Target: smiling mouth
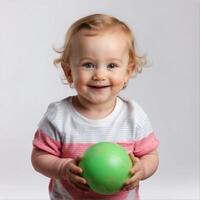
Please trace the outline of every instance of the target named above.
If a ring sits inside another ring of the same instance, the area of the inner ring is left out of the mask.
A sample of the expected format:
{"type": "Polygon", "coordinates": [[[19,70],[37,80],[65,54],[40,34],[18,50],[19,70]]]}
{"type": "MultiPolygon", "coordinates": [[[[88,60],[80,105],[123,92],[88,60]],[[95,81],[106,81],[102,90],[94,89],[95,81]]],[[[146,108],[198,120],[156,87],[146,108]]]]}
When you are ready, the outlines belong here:
{"type": "Polygon", "coordinates": [[[97,89],[101,89],[106,88],[111,86],[109,85],[103,86],[97,85],[89,85],[90,88],[97,89]]]}

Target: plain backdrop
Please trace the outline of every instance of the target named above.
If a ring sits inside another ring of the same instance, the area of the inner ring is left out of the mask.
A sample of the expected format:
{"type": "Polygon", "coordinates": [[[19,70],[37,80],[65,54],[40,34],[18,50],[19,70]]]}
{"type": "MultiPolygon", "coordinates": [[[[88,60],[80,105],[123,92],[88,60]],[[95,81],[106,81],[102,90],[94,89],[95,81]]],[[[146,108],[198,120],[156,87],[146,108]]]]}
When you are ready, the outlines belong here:
{"type": "Polygon", "coordinates": [[[1,125],[0,134],[0,200],[12,199],[25,200],[48,200],[48,193],[47,189],[48,179],[34,171],[31,165],[30,157],[32,146],[32,140],[38,123],[50,102],[59,100],[69,95],[76,93],[61,82],[59,70],[53,65],[53,61],[58,55],[54,52],[52,47],[61,47],[64,41],[64,37],[67,29],[74,21],[83,16],[95,13],[103,13],[113,15],[126,22],[133,30],[137,39],[138,49],[141,53],[147,53],[152,66],[146,69],[135,78],[131,80],[123,95],[133,98],[140,103],[149,116],[160,143],[159,151],[160,155],[160,165],[156,174],[141,183],[141,200],[176,200],[180,199],[195,200],[200,199],[199,190],[199,158],[200,154],[199,143],[199,63],[199,45],[200,23],[199,9],[200,5],[198,0],[139,0],[103,0],[99,1],[79,0],[0,0],[0,121],[1,125]]]}

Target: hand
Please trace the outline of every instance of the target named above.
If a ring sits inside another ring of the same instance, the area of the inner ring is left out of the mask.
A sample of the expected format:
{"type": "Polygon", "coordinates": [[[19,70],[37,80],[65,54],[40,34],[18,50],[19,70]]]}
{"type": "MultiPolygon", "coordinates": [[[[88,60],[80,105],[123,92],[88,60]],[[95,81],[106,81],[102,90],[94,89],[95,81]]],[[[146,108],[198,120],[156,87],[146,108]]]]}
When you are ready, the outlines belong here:
{"type": "Polygon", "coordinates": [[[70,184],[77,188],[78,189],[82,191],[86,191],[90,190],[88,184],[87,186],[87,181],[82,177],[79,175],[82,173],[82,169],[78,166],[78,164],[81,159],[81,157],[76,157],[78,158],[73,159],[68,162],[67,163],[65,166],[66,178],[70,184]]]}
{"type": "Polygon", "coordinates": [[[139,158],[135,157],[134,156],[133,154],[129,154],[130,157],[132,161],[133,165],[132,170],[131,168],[131,173],[132,177],[128,180],[127,181],[124,186],[122,190],[128,191],[129,190],[133,189],[139,185],[140,180],[142,180],[145,174],[144,166],[143,165],[139,158]]]}

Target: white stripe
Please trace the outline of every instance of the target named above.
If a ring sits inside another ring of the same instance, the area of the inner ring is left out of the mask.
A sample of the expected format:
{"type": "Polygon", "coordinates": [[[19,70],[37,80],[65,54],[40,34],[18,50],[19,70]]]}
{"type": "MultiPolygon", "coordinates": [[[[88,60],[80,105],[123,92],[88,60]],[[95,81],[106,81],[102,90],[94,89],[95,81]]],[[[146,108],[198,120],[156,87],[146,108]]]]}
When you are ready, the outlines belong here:
{"type": "Polygon", "coordinates": [[[139,140],[149,135],[148,134],[153,132],[151,124],[146,114],[140,106],[134,101],[130,101],[122,98],[118,98],[115,108],[110,115],[103,119],[97,120],[93,120],[87,119],[79,114],[75,113],[75,109],[72,108],[71,97],[69,97],[59,102],[53,103],[49,106],[45,116],[41,122],[40,121],[39,127],[52,138],[58,141],[65,143],[90,143],[99,142],[103,140],[116,142],[121,141],[134,141],[139,140]]]}

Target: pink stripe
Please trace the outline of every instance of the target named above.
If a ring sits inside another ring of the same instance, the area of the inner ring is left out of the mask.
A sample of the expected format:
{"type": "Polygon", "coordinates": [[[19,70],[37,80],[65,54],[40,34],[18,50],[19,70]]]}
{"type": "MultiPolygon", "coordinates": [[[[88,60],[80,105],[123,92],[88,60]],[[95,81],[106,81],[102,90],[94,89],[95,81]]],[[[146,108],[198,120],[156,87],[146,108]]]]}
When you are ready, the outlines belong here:
{"type": "Polygon", "coordinates": [[[127,198],[128,192],[126,191],[121,191],[112,195],[101,195],[96,193],[92,191],[80,192],[75,187],[71,185],[66,181],[61,181],[62,184],[67,190],[70,194],[72,197],[73,195],[74,200],[87,199],[98,199],[103,200],[101,199],[106,200],[122,200],[127,198]]]}
{"type": "MultiPolygon", "coordinates": [[[[83,154],[87,148],[88,148],[95,143],[76,143],[74,144],[63,144],[63,152],[62,157],[67,158],[74,158],[78,156],[83,155],[83,154]]],[[[134,144],[134,142],[130,142],[130,141],[128,142],[118,142],[118,144],[124,148],[129,153],[133,152],[134,144]]]]}
{"type": "Polygon", "coordinates": [[[136,141],[135,142],[134,148],[133,152],[135,156],[140,157],[154,150],[158,147],[159,143],[159,142],[155,136],[154,133],[150,133],[148,136],[140,140],[136,141]]]}
{"type": "MultiPolygon", "coordinates": [[[[136,141],[122,141],[116,142],[125,149],[129,153],[133,153],[135,156],[140,157],[143,155],[148,153],[154,150],[158,147],[159,143],[154,134],[153,132],[146,137],[140,140],[136,141]]],[[[88,148],[95,143],[74,143],[69,144],[63,144],[62,155],[62,157],[67,158],[74,158],[83,154],[87,148],[88,148]]]]}
{"type": "Polygon", "coordinates": [[[49,153],[56,156],[60,156],[61,154],[61,143],[57,141],[56,141],[51,138],[45,133],[39,129],[38,129],[35,134],[34,140],[33,141],[33,145],[36,147],[49,153]]]}
{"type": "Polygon", "coordinates": [[[77,143],[73,144],[74,143],[70,144],[63,144],[63,157],[66,158],[74,158],[83,154],[86,149],[88,148],[93,144],[91,143],[77,143]]]}

